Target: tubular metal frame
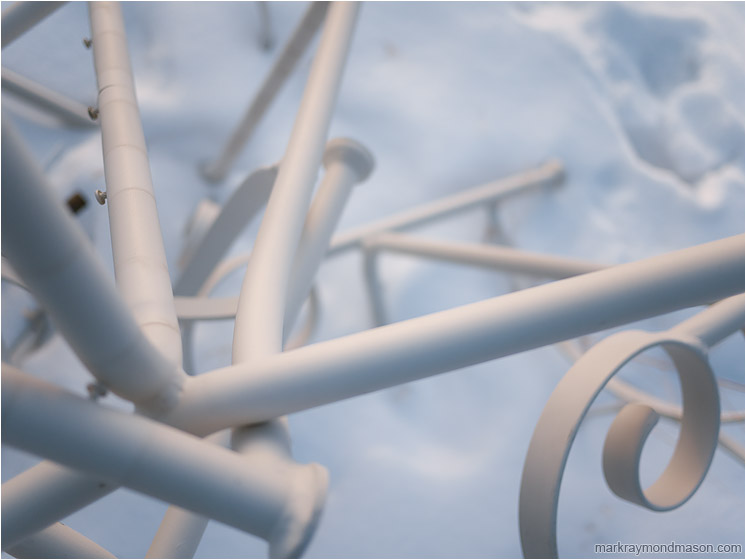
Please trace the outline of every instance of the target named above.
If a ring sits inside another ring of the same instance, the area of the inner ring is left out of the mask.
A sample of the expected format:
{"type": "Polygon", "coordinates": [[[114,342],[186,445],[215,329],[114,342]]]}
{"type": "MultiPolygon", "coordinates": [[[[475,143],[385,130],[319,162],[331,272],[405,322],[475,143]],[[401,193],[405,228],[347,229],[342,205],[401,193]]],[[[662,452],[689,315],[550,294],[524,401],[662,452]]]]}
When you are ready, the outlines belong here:
{"type": "MultiPolygon", "coordinates": [[[[526,459],[520,505],[520,531],[526,556],[556,556],[556,499],[570,443],[594,398],[621,367],[646,348],[662,346],[672,355],[684,387],[680,443],[668,469],[650,490],[640,488],[636,459],[657,416],[653,406],[638,403],[624,408],[611,428],[604,451],[606,480],[618,497],[657,511],[678,507],[694,493],[710,465],[721,420],[717,387],[706,357],[709,348],[744,325],[744,235],[612,267],[501,248],[428,241],[397,233],[465,211],[493,206],[506,196],[558,183],[564,174],[558,162],[458,194],[333,238],[332,234],[353,185],[366,180],[374,161],[362,144],[346,139],[331,140],[323,157],[326,173],[315,196],[311,197],[357,15],[357,3],[333,3],[327,10],[324,28],[287,150],[278,169],[270,168],[272,188],[259,193],[245,214],[224,207],[187,261],[181,297],[173,298],[120,10],[116,3],[94,2],[90,5],[116,286],[74,219],[54,199],[45,177],[7,117],[3,119],[3,253],[14,268],[13,279],[36,296],[99,383],[138,405],[135,414],[116,412],[38,380],[4,362],[2,378],[2,438],[7,443],[49,459],[2,485],[3,548],[12,554],[43,556],[111,557],[110,553],[57,521],[123,485],[172,503],[147,557],[185,557],[193,555],[208,519],[217,519],[268,540],[270,557],[299,557],[312,536],[324,503],[328,475],[321,465],[298,465],[292,458],[284,415],[685,308],[720,302],[663,333],[621,332],[588,351],[559,384],[538,424],[526,459]],[[283,353],[284,342],[324,258],[355,248],[363,250],[376,317],[384,321],[374,262],[380,251],[396,251],[565,279],[491,299],[283,353]],[[193,378],[184,373],[181,321],[236,316],[232,365],[193,378]],[[268,196],[269,200],[237,301],[203,298],[237,261],[218,264],[219,256],[268,196]]],[[[14,32],[19,35],[52,9],[21,13],[14,32]]]]}

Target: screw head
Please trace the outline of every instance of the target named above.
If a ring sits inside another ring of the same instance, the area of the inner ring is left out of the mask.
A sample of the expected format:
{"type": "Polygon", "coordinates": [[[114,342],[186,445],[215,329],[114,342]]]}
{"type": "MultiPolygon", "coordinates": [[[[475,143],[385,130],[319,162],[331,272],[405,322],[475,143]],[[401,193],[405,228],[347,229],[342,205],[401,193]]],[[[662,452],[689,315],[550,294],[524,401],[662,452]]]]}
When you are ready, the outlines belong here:
{"type": "Polygon", "coordinates": [[[92,39],[88,38],[83,38],[83,43],[86,49],[90,49],[92,45],[92,39]]]}
{"type": "Polygon", "coordinates": [[[107,193],[101,190],[97,189],[96,191],[95,189],[94,195],[97,201],[100,205],[104,205],[106,202],[107,197],[107,193]]]}
{"type": "Polygon", "coordinates": [[[358,180],[361,182],[368,178],[375,165],[375,161],[373,156],[368,149],[358,142],[349,138],[335,138],[327,143],[323,158],[323,164],[327,168],[332,164],[336,162],[341,162],[350,167],[355,171],[358,176],[358,180]]]}
{"type": "Polygon", "coordinates": [[[89,106],[88,109],[88,113],[89,117],[93,120],[97,120],[99,115],[99,111],[98,109],[91,106],[89,106]]]}

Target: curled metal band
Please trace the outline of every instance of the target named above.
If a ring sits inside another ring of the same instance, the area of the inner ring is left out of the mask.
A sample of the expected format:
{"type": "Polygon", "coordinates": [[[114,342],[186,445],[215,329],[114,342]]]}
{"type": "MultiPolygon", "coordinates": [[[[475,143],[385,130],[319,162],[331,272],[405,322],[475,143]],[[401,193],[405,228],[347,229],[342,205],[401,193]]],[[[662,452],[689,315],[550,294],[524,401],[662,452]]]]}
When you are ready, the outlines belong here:
{"type": "Polygon", "coordinates": [[[658,414],[649,406],[637,403],[626,405],[614,420],[606,438],[603,454],[603,467],[607,483],[613,492],[623,499],[655,511],[664,511],[676,508],[688,500],[699,486],[707,472],[717,445],[720,420],[720,406],[716,381],[706,357],[706,349],[699,340],[671,332],[655,333],[640,331],[626,331],[605,339],[586,352],[562,379],[552,394],[536,426],[525,461],[520,491],[519,518],[521,540],[524,556],[528,558],[558,557],[556,531],[557,511],[561,481],[568,455],[578,429],[594,400],[612,377],[637,355],[654,347],[662,347],[672,359],[681,383],[683,411],[680,434],[673,455],[661,476],[647,490],[641,487],[639,476],[640,456],[646,439],[658,419],[658,414]]]}

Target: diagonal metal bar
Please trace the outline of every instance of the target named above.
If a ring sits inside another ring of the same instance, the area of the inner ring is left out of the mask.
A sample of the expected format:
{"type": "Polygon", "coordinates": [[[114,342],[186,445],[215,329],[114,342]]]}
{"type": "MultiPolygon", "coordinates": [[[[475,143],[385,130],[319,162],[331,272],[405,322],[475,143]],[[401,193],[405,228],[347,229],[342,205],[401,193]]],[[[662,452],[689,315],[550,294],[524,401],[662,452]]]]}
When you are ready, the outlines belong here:
{"type": "Polygon", "coordinates": [[[181,383],[186,377],[175,364],[168,362],[144,337],[130,311],[123,303],[107,272],[86,235],[62,205],[58,204],[40,168],[7,118],[2,119],[2,249],[25,284],[49,313],[57,327],[92,374],[117,394],[146,408],[157,409],[172,405],[178,397],[181,383]]]}
{"type": "Polygon", "coordinates": [[[208,180],[215,182],[222,180],[268,109],[315,35],[324,19],[327,11],[328,2],[312,2],[280,54],[277,60],[268,74],[240,122],[215,161],[205,166],[203,173],[208,180]]]}
{"type": "Polygon", "coordinates": [[[8,69],[2,67],[2,89],[16,95],[25,101],[32,104],[57,116],[70,125],[81,127],[96,127],[96,122],[91,119],[88,113],[88,108],[82,104],[8,69]]]}
{"type": "Polygon", "coordinates": [[[164,419],[179,423],[195,433],[210,433],[227,426],[257,422],[539,347],[677,310],[707,304],[742,292],[744,272],[744,235],[733,237],[547,284],[468,305],[306,347],[245,365],[236,365],[188,380],[184,398],[164,419]]]}
{"type": "Polygon", "coordinates": [[[2,11],[1,20],[1,34],[2,36],[1,45],[3,49],[10,44],[52,13],[68,2],[40,1],[19,1],[13,3],[2,11]]]}
{"type": "Polygon", "coordinates": [[[24,540],[18,544],[4,550],[16,558],[36,558],[79,559],[88,558],[92,559],[105,558],[116,558],[113,554],[88,538],[62,523],[57,523],[24,540]]]}
{"type": "Polygon", "coordinates": [[[181,337],[174,307],[172,289],[158,215],[144,136],[142,129],[120,5],[115,2],[90,2],[89,7],[95,68],[98,84],[98,107],[102,133],[103,154],[112,245],[117,285],[147,338],[170,360],[180,365],[182,360],[181,337]]]}

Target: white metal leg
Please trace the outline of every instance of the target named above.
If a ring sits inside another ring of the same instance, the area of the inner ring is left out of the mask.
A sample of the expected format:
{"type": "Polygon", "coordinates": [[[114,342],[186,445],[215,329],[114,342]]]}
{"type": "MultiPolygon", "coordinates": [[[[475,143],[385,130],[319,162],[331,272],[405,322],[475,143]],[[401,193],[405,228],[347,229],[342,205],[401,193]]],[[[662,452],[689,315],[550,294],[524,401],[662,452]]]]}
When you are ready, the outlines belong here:
{"type": "Polygon", "coordinates": [[[339,138],[331,141],[327,144],[324,156],[325,174],[306,217],[299,244],[293,264],[284,322],[286,335],[292,328],[303,303],[308,297],[317,270],[328,250],[330,240],[341,215],[350,192],[354,185],[364,181],[372,171],[374,164],[372,155],[364,146],[350,139],[339,138]]]}
{"type": "Polygon", "coordinates": [[[744,269],[744,236],[740,235],[643,260],[497,297],[491,299],[306,347],[246,365],[239,364],[188,380],[184,398],[166,417],[196,433],[210,433],[228,426],[256,422],[478,363],[684,308],[707,304],[742,292],[744,269]]]}
{"type": "Polygon", "coordinates": [[[98,124],[90,118],[87,107],[31,80],[6,68],[2,68],[2,89],[18,96],[25,101],[33,104],[44,110],[53,114],[70,125],[82,127],[94,127],[98,124]]]}
{"type": "Polygon", "coordinates": [[[293,258],[295,254],[321,160],[326,137],[358,11],[357,3],[334,3],[330,9],[291,136],[254,246],[244,279],[234,333],[234,363],[281,351],[286,297],[293,258]]]}
{"type": "Polygon", "coordinates": [[[408,229],[469,210],[536,188],[560,184],[564,178],[563,164],[556,160],[551,160],[542,166],[479,186],[394,215],[335,236],[331,243],[330,254],[336,254],[362,245],[366,241],[381,233],[408,229]]]}
{"type": "Polygon", "coordinates": [[[116,558],[113,554],[86,537],[62,523],[57,523],[39,532],[38,532],[14,546],[3,549],[16,558],[46,558],[69,559],[81,559],[116,558]]]}
{"type": "Polygon", "coordinates": [[[172,405],[179,393],[180,381],[187,377],[175,365],[168,362],[144,337],[129,311],[122,302],[108,274],[85,234],[63,206],[56,202],[43,174],[8,119],[4,118],[2,124],[3,165],[2,170],[2,246],[3,252],[32,293],[49,313],[61,333],[93,374],[115,393],[142,406],[158,409],[172,405]]]}
{"type": "Polygon", "coordinates": [[[180,365],[182,358],[181,339],[173,301],[173,295],[158,216],[144,136],[142,130],[120,5],[114,2],[90,2],[89,7],[93,41],[94,59],[99,91],[98,107],[101,124],[104,162],[112,245],[117,285],[145,335],[166,358],[180,365]]]}
{"type": "Polygon", "coordinates": [[[289,542],[296,542],[298,516],[308,516],[306,495],[308,486],[316,485],[318,477],[325,481],[325,472],[321,466],[248,461],[240,455],[149,419],[105,408],[26,375],[11,366],[3,365],[2,402],[3,412],[2,435],[5,442],[27,451],[128,487],[228,524],[269,540],[271,552],[283,551],[289,542]]]}
{"type": "Polygon", "coordinates": [[[44,461],[2,484],[2,549],[15,546],[33,534],[52,525],[59,520],[117,489],[109,480],[90,476],[54,463],[44,461]]]}
{"type": "Polygon", "coordinates": [[[188,296],[196,294],[202,286],[210,272],[219,262],[234,240],[252,219],[257,215],[268,199],[277,175],[277,165],[259,169],[251,174],[236,190],[222,207],[219,214],[203,236],[196,242],[196,246],[186,263],[174,288],[174,294],[188,296]]]}
{"type": "MultiPolygon", "coordinates": [[[[148,551],[145,558],[193,558],[209,522],[209,518],[175,506],[170,506],[167,511],[148,551]]],[[[223,431],[206,438],[212,444],[225,446],[227,442],[227,432],[223,431]]]]}
{"type": "Polygon", "coordinates": [[[269,73],[237,127],[215,161],[205,166],[202,174],[210,181],[215,182],[223,180],[228,171],[275,98],[277,94],[295,67],[318,30],[326,15],[328,2],[312,2],[269,73]]]}
{"type": "Polygon", "coordinates": [[[2,37],[1,44],[2,48],[4,48],[59,8],[68,2],[36,1],[19,1],[13,3],[2,11],[1,22],[1,33],[2,37]]]}
{"type": "Polygon", "coordinates": [[[384,251],[410,255],[428,257],[455,263],[506,271],[553,279],[562,279],[597,271],[609,266],[583,260],[528,252],[510,248],[483,244],[461,243],[431,240],[404,234],[386,233],[371,238],[365,245],[366,250],[384,251]]]}

